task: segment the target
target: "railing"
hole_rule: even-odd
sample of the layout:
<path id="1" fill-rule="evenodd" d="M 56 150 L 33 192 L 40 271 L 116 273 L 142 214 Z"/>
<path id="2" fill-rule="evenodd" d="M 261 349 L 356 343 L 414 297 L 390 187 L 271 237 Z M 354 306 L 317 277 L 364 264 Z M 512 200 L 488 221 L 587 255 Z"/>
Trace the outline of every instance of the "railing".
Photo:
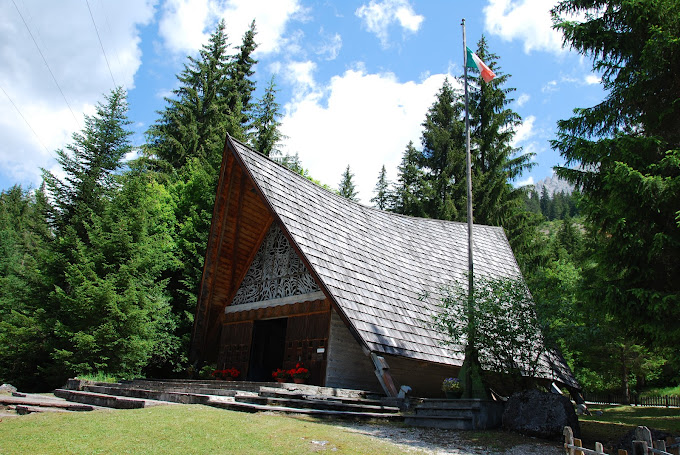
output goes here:
<path id="1" fill-rule="evenodd" d="M 649 455 L 653 454 L 662 455 L 680 455 L 680 443 L 678 443 L 670 437 L 665 441 L 661 440 L 656 441 L 652 441 L 652 436 L 650 431 L 647 427 L 641 426 L 637 426 L 635 434 L 636 440 L 633 441 L 633 447 L 632 455 Z M 603 446 L 600 442 L 596 442 L 594 450 L 583 448 L 581 440 L 573 437 L 573 430 L 568 426 L 566 426 L 563 433 L 565 438 L 564 446 L 566 455 L 592 455 L 605 454 Z M 617 455 L 628 455 L 628 451 L 619 449 Z"/>
<path id="2" fill-rule="evenodd" d="M 638 406 L 680 407 L 680 397 L 676 396 L 661 396 L 655 397 L 653 396 L 641 397 L 634 395 L 630 397 L 629 403 Z M 626 403 L 625 397 L 620 394 L 598 394 L 584 393 L 585 400 L 597 404 L 621 404 Z"/>

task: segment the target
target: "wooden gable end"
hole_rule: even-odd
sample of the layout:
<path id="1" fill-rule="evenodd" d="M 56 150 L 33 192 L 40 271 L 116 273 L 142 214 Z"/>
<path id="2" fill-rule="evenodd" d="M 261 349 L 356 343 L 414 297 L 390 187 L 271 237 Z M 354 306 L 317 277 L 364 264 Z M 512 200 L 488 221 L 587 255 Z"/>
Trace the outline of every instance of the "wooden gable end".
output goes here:
<path id="1" fill-rule="evenodd" d="M 269 208 L 257 190 L 252 180 L 241 166 L 232 152 L 226 146 L 217 193 L 208 243 L 201 286 L 199 293 L 190 356 L 192 362 L 201 361 L 215 362 L 220 342 L 220 329 L 224 319 L 224 308 L 233 297 L 274 218 Z"/>

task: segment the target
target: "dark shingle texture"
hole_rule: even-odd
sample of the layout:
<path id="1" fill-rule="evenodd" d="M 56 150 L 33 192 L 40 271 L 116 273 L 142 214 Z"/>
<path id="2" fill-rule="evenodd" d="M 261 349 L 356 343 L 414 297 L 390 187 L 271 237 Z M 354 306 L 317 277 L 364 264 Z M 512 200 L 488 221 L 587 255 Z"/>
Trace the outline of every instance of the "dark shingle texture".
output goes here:
<path id="1" fill-rule="evenodd" d="M 422 298 L 425 293 L 436 294 L 441 287 L 455 281 L 464 280 L 467 269 L 467 225 L 463 223 L 408 217 L 369 208 L 332 193 L 318 186 L 237 142 L 232 141 L 240 157 L 287 230 L 340 308 L 370 350 L 378 352 L 457 366 L 461 365 L 464 357 L 462 347 L 452 348 L 443 346 L 443 335 L 434 329 L 431 317 L 437 309 L 437 299 L 433 296 Z M 492 276 L 520 276 L 520 271 L 502 228 L 475 224 L 473 232 L 473 255 L 476 273 Z"/>

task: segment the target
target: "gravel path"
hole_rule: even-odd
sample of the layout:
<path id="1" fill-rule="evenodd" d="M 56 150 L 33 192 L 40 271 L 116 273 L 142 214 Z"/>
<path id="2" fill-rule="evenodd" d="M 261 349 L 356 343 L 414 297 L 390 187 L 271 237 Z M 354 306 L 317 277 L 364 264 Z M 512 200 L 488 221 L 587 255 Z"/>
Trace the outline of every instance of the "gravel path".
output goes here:
<path id="1" fill-rule="evenodd" d="M 467 440 L 470 435 L 463 431 L 447 430 L 428 428 L 411 427 L 383 424 L 354 423 L 339 424 L 348 430 L 391 442 L 403 450 L 417 454 L 450 455 L 475 455 L 479 454 L 502 455 L 561 455 L 565 452 L 560 443 L 550 442 L 529 438 L 520 438 L 515 435 L 511 435 L 512 439 L 523 439 L 520 443 L 512 445 L 503 440 L 491 447 L 481 447 Z M 503 438 L 503 432 L 498 432 L 499 437 Z"/>

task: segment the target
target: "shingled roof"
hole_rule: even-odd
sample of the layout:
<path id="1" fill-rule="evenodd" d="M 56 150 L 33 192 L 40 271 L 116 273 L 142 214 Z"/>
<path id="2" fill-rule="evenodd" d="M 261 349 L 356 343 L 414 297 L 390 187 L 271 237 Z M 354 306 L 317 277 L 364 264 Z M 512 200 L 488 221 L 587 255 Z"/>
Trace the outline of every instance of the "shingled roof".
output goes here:
<path id="1" fill-rule="evenodd" d="M 337 310 L 350 325 L 353 332 L 370 351 L 455 366 L 463 365 L 463 348 L 444 347 L 444 335 L 433 328 L 432 315 L 438 310 L 436 294 L 441 287 L 456 281 L 464 280 L 467 269 L 467 225 L 463 223 L 410 217 L 387 212 L 364 206 L 326 190 L 231 138 L 229 146 L 250 175 L 285 230 L 308 263 Z M 475 224 L 473 232 L 473 254 L 476 273 L 494 277 L 518 277 L 521 272 L 502 228 Z M 550 361 L 558 380 L 568 385 L 578 385 L 559 355 Z"/>

